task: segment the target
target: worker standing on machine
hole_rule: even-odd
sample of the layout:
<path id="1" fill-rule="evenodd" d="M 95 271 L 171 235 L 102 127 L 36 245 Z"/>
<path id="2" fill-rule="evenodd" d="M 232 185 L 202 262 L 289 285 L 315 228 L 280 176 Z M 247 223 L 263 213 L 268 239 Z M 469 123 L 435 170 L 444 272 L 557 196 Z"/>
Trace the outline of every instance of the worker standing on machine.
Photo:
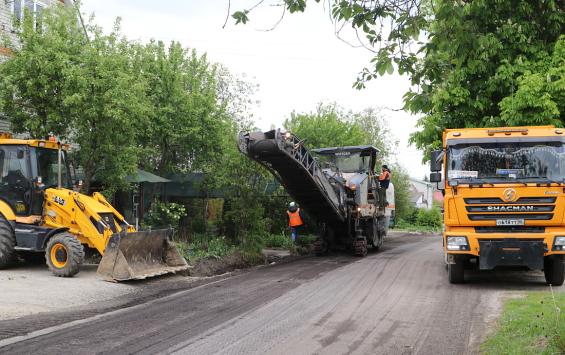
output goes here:
<path id="1" fill-rule="evenodd" d="M 301 210 L 295 202 L 291 202 L 288 208 L 287 213 L 289 221 L 289 225 L 291 232 L 291 238 L 294 243 L 298 237 L 298 231 L 304 224 L 304 219 L 303 214 Z"/>
<path id="2" fill-rule="evenodd" d="M 384 202 L 381 206 L 385 207 L 389 204 L 386 200 L 386 191 L 388 188 L 390 184 L 390 180 L 391 176 L 390 170 L 387 165 L 382 165 L 382 170 L 380 175 L 378 179 L 380 188 L 379 191 L 379 200 Z"/>

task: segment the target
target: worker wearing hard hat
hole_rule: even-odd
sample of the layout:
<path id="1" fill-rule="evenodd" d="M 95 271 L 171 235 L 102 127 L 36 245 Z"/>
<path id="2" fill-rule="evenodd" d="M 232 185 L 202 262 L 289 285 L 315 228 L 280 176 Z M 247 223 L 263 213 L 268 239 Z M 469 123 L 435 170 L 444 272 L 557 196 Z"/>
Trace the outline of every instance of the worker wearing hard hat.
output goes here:
<path id="1" fill-rule="evenodd" d="M 291 202 L 288 208 L 287 213 L 289 221 L 288 223 L 291 231 L 291 236 L 293 243 L 299 237 L 298 232 L 300 228 L 304 225 L 304 218 L 303 213 L 300 209 L 295 202 Z"/>

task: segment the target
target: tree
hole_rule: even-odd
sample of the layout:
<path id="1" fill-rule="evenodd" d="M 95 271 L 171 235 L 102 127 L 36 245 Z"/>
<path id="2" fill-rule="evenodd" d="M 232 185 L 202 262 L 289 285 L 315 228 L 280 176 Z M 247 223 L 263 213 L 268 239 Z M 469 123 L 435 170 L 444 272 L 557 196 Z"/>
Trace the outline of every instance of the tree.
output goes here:
<path id="1" fill-rule="evenodd" d="M 294 133 L 301 139 L 306 139 L 307 146 L 313 148 L 368 144 L 372 139 L 359 123 L 355 122 L 351 114 L 347 113 L 335 104 L 319 104 L 315 112 L 307 113 L 300 113 L 292 112 L 289 119 L 288 117 L 283 124 L 286 129 Z"/>
<path id="2" fill-rule="evenodd" d="M 418 122 L 419 131 L 411 135 L 411 142 L 424 151 L 426 159 L 432 150 L 441 146 L 441 135 L 444 128 L 496 126 L 497 125 L 552 124 L 563 125 L 563 85 L 562 45 L 559 36 L 565 32 L 565 2 L 556 0 L 540 1 L 517 0 L 507 1 L 396 0 L 352 1 L 328 0 L 332 18 L 339 28 L 353 28 L 363 46 L 376 53 L 369 66 L 362 70 L 354 87 L 363 88 L 366 81 L 397 71 L 409 76 L 414 88 L 404 95 L 405 110 L 423 115 Z M 307 5 L 307 0 L 283 0 L 278 3 L 285 12 L 303 12 Z M 247 23 L 251 9 L 237 11 L 232 15 L 237 23 Z"/>
<path id="3" fill-rule="evenodd" d="M 367 108 L 359 112 L 348 111 L 334 103 L 335 104 L 319 104 L 315 112 L 307 113 L 299 113 L 293 112 L 284 122 L 284 127 L 294 133 L 301 139 L 306 139 L 307 146 L 312 148 L 357 145 L 374 145 L 379 151 L 379 160 L 384 161 L 388 160 L 398 143 L 389 130 L 379 109 L 375 108 Z"/>
<path id="4" fill-rule="evenodd" d="M 146 46 L 137 46 L 138 63 L 141 74 L 148 83 L 145 94 L 151 109 L 148 114 L 147 121 L 140 129 L 139 144 L 144 152 L 143 167 L 161 174 L 202 170 L 204 164 L 213 159 L 211 155 L 218 152 L 219 146 L 216 142 L 227 130 L 224 104 L 217 99 L 217 75 L 216 66 L 210 63 L 205 55 L 198 55 L 195 50 L 189 51 L 176 42 L 172 42 L 167 49 L 163 42 L 150 41 Z"/>
<path id="5" fill-rule="evenodd" d="M 405 219 L 411 213 L 412 207 L 410 200 L 410 184 L 409 175 L 405 168 L 398 164 L 392 165 L 391 181 L 394 186 L 395 196 L 395 215 L 397 219 Z"/>
<path id="6" fill-rule="evenodd" d="M 425 114 L 418 122 L 419 131 L 413 134 L 411 140 L 428 155 L 430 151 L 441 146 L 441 133 L 444 128 L 555 124 L 561 127 L 563 115 L 563 99 L 558 93 L 563 90 L 563 70 L 555 69 L 550 72 L 552 58 L 558 56 L 558 38 L 565 29 L 565 3 L 556 1 L 507 1 L 497 2 L 487 1 L 459 2 L 441 1 L 435 9 L 428 42 L 422 49 L 423 57 L 412 77 L 412 82 L 420 85 L 419 90 L 406 93 L 406 108 L 413 112 Z M 562 63 L 562 55 L 554 64 Z"/>
<path id="7" fill-rule="evenodd" d="M 104 35 L 101 29 L 90 22 L 82 29 L 72 8 L 55 6 L 51 9 L 42 11 L 40 20 L 41 26 L 37 27 L 33 21 L 33 16 L 25 16 L 17 35 L 20 45 L 9 44 L 14 56 L 0 66 L 1 79 L 0 84 L 0 109 L 7 114 L 16 132 L 27 133 L 35 137 L 44 137 L 53 134 L 79 144 L 80 148 L 75 155 L 84 173 L 84 188 L 86 192 L 95 178 L 109 191 L 125 185 L 125 177 L 134 171 L 137 164 L 134 123 L 142 121 L 146 115 L 147 107 L 144 98 L 145 82 L 135 72 L 131 58 L 131 45 L 119 32 L 119 21 L 110 35 Z"/>
<path id="8" fill-rule="evenodd" d="M 358 113 L 353 113 L 353 121 L 357 123 L 368 136 L 370 141 L 366 142 L 376 147 L 379 151 L 378 157 L 381 164 L 389 160 L 396 149 L 398 145 L 398 140 L 394 137 L 387 124 L 381 112 L 381 109 L 369 107 Z"/>
<path id="9" fill-rule="evenodd" d="M 66 9 L 59 9 L 56 13 L 49 11 L 44 11 L 41 15 L 44 31 L 36 31 L 33 16 L 24 16 L 17 34 L 19 46 L 4 39 L 4 45 L 11 49 L 13 55 L 10 59 L 0 64 L 0 110 L 10 119 L 13 130 L 18 133 L 29 133 L 32 137 L 45 138 L 52 134 L 65 138 L 70 133 L 68 129 L 72 124 L 72 118 L 68 107 L 64 102 L 68 88 L 67 78 L 72 67 L 78 63 L 78 59 L 86 42 L 82 29 L 78 27 L 74 13 Z"/>

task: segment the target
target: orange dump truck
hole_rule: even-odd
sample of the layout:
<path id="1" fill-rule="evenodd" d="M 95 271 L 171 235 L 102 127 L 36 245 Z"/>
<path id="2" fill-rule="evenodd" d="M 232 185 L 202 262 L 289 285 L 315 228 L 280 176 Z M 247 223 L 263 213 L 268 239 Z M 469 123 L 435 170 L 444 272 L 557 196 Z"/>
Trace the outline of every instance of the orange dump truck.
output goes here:
<path id="1" fill-rule="evenodd" d="M 560 286 L 564 283 L 565 229 L 565 130 L 551 126 L 532 127 L 449 129 L 443 133 L 443 148 L 432 153 L 430 181 L 440 184 L 444 194 L 444 222 L 443 245 L 450 283 L 462 283 L 465 279 L 465 270 L 472 268 L 486 270 L 507 266 L 544 271 L 546 283 Z"/>

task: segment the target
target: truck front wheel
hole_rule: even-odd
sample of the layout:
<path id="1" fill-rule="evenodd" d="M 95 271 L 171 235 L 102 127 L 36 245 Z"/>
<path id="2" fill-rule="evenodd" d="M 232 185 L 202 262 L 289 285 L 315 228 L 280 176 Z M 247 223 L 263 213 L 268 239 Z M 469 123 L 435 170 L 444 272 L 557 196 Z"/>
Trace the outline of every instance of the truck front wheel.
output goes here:
<path id="1" fill-rule="evenodd" d="M 544 272 L 546 283 L 555 286 L 559 286 L 563 285 L 565 278 L 565 265 L 563 261 L 563 258 L 557 255 L 553 255 L 544 258 Z"/>
<path id="2" fill-rule="evenodd" d="M 452 264 L 448 264 L 448 274 L 449 282 L 453 284 L 457 284 L 465 282 L 464 281 L 464 264 L 462 260 L 455 260 L 455 263 Z"/>

